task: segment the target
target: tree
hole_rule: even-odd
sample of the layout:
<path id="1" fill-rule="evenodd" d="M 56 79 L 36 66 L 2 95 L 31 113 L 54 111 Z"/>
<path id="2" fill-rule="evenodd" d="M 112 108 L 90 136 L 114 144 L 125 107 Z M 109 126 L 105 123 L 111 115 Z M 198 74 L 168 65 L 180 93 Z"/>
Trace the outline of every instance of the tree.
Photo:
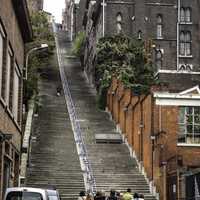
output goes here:
<path id="1" fill-rule="evenodd" d="M 144 44 L 142 41 L 135 39 L 122 35 L 114 35 L 116 36 L 105 37 L 100 39 L 97 45 L 97 59 L 95 69 L 95 77 L 97 89 L 101 98 L 106 98 L 101 96 L 105 94 L 105 90 L 107 90 L 111 83 L 111 80 L 113 76 L 117 77 L 127 88 L 131 88 L 135 90 L 140 93 L 147 93 L 151 85 L 155 84 L 154 73 L 154 68 L 152 63 L 148 62 L 146 58 L 144 48 Z M 99 101 L 102 102 L 102 100 Z"/>

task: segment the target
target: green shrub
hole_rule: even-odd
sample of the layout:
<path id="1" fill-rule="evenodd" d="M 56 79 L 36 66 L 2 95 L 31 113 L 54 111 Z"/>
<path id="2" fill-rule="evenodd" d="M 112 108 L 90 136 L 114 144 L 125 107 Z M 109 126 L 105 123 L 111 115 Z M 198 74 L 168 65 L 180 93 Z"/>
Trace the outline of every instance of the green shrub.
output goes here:
<path id="1" fill-rule="evenodd" d="M 100 91 L 105 91 L 110 86 L 112 77 L 114 76 L 118 78 L 125 86 L 125 87 L 130 88 L 138 92 L 139 94 L 148 92 L 150 86 L 155 83 L 154 74 L 154 68 L 150 62 L 148 62 L 144 52 L 144 43 L 140 40 L 127 37 L 123 35 L 114 35 L 116 36 L 105 37 L 100 39 L 97 45 L 97 59 L 95 69 L 95 75 L 96 85 L 100 96 L 99 99 L 101 99 L 102 92 Z M 102 103 L 100 107 L 102 108 Z"/>
<path id="2" fill-rule="evenodd" d="M 85 32 L 82 31 L 78 33 L 73 43 L 72 48 L 72 54 L 73 54 L 79 57 L 84 53 L 85 36 Z"/>
<path id="3" fill-rule="evenodd" d="M 27 106 L 29 101 L 34 94 L 37 94 L 38 86 L 37 84 L 39 75 L 38 71 L 39 71 L 49 65 L 49 62 L 50 58 L 54 52 L 55 45 L 54 36 L 52 31 L 50 27 L 46 16 L 44 12 L 40 11 L 38 12 L 34 12 L 31 17 L 31 21 L 33 32 L 34 38 L 33 36 L 33 41 L 27 44 L 26 45 L 26 52 L 27 52 L 31 49 L 41 46 L 41 44 L 48 44 L 48 48 L 44 50 L 38 51 L 36 51 L 30 54 L 28 62 L 28 80 L 25 81 L 24 88 L 24 101 Z"/>

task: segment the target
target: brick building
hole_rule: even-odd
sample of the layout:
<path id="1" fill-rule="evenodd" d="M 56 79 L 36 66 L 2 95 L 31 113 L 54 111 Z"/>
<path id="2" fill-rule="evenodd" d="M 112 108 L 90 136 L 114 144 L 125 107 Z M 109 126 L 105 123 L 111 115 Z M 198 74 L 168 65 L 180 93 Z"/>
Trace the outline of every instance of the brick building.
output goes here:
<path id="1" fill-rule="evenodd" d="M 122 83 L 115 79 L 114 78 L 112 84 L 108 91 L 107 100 L 108 109 L 122 134 L 126 143 L 129 147 L 131 154 L 137 159 L 139 167 L 146 176 L 149 181 L 152 192 L 159 194 L 159 199 L 163 200 L 188 199 L 195 199 L 199 195 L 200 183 L 198 176 L 194 179 L 195 174 L 199 174 L 200 162 L 199 158 L 200 154 L 200 142 L 199 138 L 200 128 L 200 91 L 198 86 L 192 88 L 178 93 L 171 93 L 166 90 L 166 88 L 152 88 L 152 91 L 146 95 L 136 95 L 133 90 L 125 88 Z"/>
<path id="2" fill-rule="evenodd" d="M 43 0 L 27 0 L 28 6 L 30 13 L 32 13 L 38 11 L 43 10 Z"/>
<path id="3" fill-rule="evenodd" d="M 24 48 L 26 42 L 30 41 L 31 37 L 31 28 L 30 26 L 27 5 L 25 0 L 0 0 L 0 70 L 0 198 L 1 200 L 5 190 L 8 186 L 17 186 L 18 182 L 20 166 L 20 158 L 22 134 L 22 102 L 23 78 L 24 56 L 25 55 Z"/>
<path id="4" fill-rule="evenodd" d="M 129 36 L 133 36 L 139 39 L 146 41 L 146 47 L 149 55 L 153 61 L 157 69 L 157 75 L 159 79 L 168 84 L 172 91 L 183 90 L 198 84 L 200 72 L 199 64 L 200 62 L 200 49 L 198 41 L 199 40 L 198 33 L 200 32 L 199 27 L 199 14 L 200 9 L 199 2 L 195 0 L 190 1 L 184 0 L 137 0 L 115 1 L 111 0 L 93 1 L 88 0 L 85 4 L 85 17 L 80 16 L 77 21 L 82 21 L 85 27 L 87 42 L 85 60 L 86 71 L 91 82 L 93 82 L 94 68 L 96 49 L 96 43 L 99 37 L 112 34 L 123 33 Z M 80 0 L 79 6 L 83 7 Z"/>

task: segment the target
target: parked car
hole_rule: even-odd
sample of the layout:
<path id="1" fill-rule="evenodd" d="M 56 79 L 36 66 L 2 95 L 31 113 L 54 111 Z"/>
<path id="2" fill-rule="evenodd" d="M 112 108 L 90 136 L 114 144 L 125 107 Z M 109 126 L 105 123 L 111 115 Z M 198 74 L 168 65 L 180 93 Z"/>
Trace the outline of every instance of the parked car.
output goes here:
<path id="1" fill-rule="evenodd" d="M 6 191 L 4 200 L 61 200 L 59 196 L 59 194 L 57 190 L 51 189 L 32 188 L 30 187 L 14 187 L 12 188 L 8 188 Z"/>

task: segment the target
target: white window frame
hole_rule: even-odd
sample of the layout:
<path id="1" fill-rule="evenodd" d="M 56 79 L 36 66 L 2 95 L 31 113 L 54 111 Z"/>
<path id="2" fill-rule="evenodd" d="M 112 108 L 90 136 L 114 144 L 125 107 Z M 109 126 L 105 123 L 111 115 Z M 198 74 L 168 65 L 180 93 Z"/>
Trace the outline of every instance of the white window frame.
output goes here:
<path id="1" fill-rule="evenodd" d="M 180 128 L 179 130 L 178 137 L 178 143 L 185 144 L 199 144 L 200 146 L 200 120 L 199 123 L 195 123 L 195 117 L 199 117 L 200 119 L 200 107 L 190 106 L 182 106 L 181 108 L 180 106 L 179 119 L 179 128 L 182 127 L 182 132 Z M 183 109 L 182 112 L 184 112 L 182 117 L 184 118 L 180 120 L 180 117 L 181 109 Z M 199 127 L 199 132 L 195 132 L 195 127 Z M 195 116 L 195 110 L 199 109 L 199 114 L 196 114 Z M 188 109 L 190 109 L 193 111 L 190 113 L 188 113 Z M 189 130 L 188 127 L 192 128 L 191 129 L 191 133 L 187 131 Z M 180 140 L 180 138 L 184 140 L 186 141 L 184 141 Z M 189 120 L 190 118 L 190 122 L 188 122 Z"/>
<path id="2" fill-rule="evenodd" d="M 187 23 L 191 23 L 192 19 L 191 21 L 191 9 L 192 8 L 188 7 L 186 8 L 185 9 L 185 22 Z"/>
<path id="3" fill-rule="evenodd" d="M 161 14 L 157 15 L 156 21 L 157 19 L 156 33 L 156 38 L 159 39 L 163 39 L 163 18 Z"/>
<path id="4" fill-rule="evenodd" d="M 20 84 L 20 75 L 17 63 L 15 61 L 14 69 L 13 84 L 13 93 L 12 106 L 13 104 L 12 111 L 13 115 L 16 122 L 18 121 L 19 104 L 19 94 L 20 90 L 19 92 Z"/>
<path id="5" fill-rule="evenodd" d="M 179 57 L 191 57 L 192 55 L 192 35 L 190 31 L 182 31 L 178 34 L 180 34 L 179 49 Z"/>
<path id="6" fill-rule="evenodd" d="M 117 30 L 117 34 L 120 34 L 122 31 L 122 14 L 120 13 L 118 13 L 116 17 L 116 24 Z"/>
<path id="7" fill-rule="evenodd" d="M 2 34 L 1 33 L 0 31 L 0 94 L 1 96 L 2 83 L 2 79 L 3 65 L 3 54 L 4 42 L 4 38 Z"/>
<path id="8" fill-rule="evenodd" d="M 10 47 L 9 48 L 7 52 L 7 59 L 6 74 L 6 80 L 5 95 L 5 101 L 7 105 L 8 107 L 9 105 L 10 89 L 10 83 L 11 79 L 10 81 L 11 74 L 12 60 L 13 54 Z"/>
<path id="9" fill-rule="evenodd" d="M 6 36 L 3 30 L 3 28 L 0 22 L 0 36 L 2 39 L 2 49 L 0 49 L 0 98 L 1 100 L 1 96 L 2 90 L 1 92 L 2 88 L 2 82 L 3 70 L 3 66 L 4 52 L 4 47 L 5 43 L 4 45 L 5 36 Z"/>
<path id="10" fill-rule="evenodd" d="M 156 68 L 157 66 L 157 71 L 158 71 L 163 68 L 162 67 L 163 54 L 161 49 L 157 49 L 156 52 L 155 58 Z M 161 56 L 158 56 L 159 55 Z"/>

